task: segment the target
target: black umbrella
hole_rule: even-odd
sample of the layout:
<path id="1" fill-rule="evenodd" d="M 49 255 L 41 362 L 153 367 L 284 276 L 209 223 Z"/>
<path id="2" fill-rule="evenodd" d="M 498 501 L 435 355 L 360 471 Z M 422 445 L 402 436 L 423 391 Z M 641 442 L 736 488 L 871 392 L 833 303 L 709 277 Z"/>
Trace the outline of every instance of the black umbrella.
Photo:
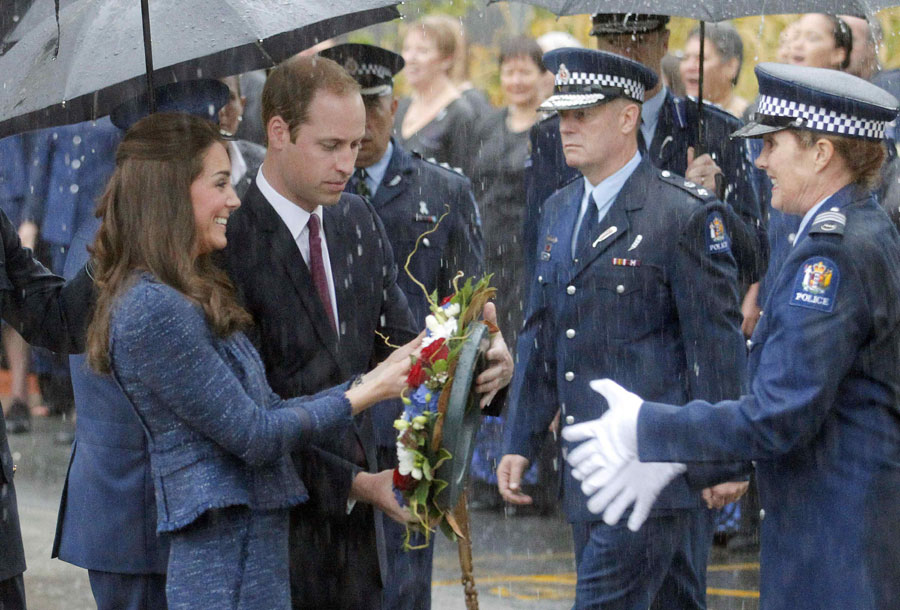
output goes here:
<path id="1" fill-rule="evenodd" d="M 398 18 L 395 0 L 260 0 L 144 0 L 140 3 L 117 0 L 74 0 L 64 4 L 60 11 L 28 29 L 0 53 L 0 137 L 36 128 L 91 120 L 109 113 L 120 102 L 144 93 L 150 83 L 157 85 L 200 78 L 216 78 L 271 66 L 320 41 L 372 24 Z"/>

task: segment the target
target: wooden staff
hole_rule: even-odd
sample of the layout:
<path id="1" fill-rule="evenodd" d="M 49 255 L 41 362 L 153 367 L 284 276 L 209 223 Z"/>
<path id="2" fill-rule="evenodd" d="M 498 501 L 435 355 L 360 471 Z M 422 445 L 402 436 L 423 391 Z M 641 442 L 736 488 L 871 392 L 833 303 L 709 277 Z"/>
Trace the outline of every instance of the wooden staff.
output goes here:
<path id="1" fill-rule="evenodd" d="M 461 580 L 465 593 L 467 610 L 479 610 L 477 590 L 473 574 L 472 548 L 470 533 L 466 493 L 464 489 L 460 494 L 458 502 L 453 511 L 455 520 L 461 534 L 458 539 L 458 549 L 461 572 Z"/>

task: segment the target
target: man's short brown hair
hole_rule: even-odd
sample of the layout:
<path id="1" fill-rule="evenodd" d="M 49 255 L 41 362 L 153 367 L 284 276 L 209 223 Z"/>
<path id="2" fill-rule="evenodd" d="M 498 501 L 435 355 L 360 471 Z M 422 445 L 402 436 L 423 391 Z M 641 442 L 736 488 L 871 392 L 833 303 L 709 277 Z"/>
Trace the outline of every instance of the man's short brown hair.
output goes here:
<path id="1" fill-rule="evenodd" d="M 309 107 L 317 92 L 321 90 L 340 96 L 359 93 L 360 87 L 357 81 L 337 63 L 332 60 L 318 56 L 310 57 L 294 57 L 280 64 L 272 70 L 267 79 L 262 94 L 262 116 L 263 124 L 266 129 L 271 118 L 279 116 L 289 125 L 292 143 L 301 124 L 307 121 Z"/>

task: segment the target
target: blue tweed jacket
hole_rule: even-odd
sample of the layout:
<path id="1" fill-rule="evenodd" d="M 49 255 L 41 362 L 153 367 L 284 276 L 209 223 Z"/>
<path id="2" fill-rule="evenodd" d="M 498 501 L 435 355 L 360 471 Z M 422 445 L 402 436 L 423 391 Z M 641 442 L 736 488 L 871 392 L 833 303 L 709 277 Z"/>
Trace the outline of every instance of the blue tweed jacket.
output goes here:
<path id="1" fill-rule="evenodd" d="M 110 324 L 110 355 L 113 374 L 136 410 L 148 435 L 158 514 L 157 532 L 175 531 L 186 526 L 209 509 L 241 504 L 256 510 L 284 508 L 304 502 L 309 497 L 287 454 L 332 432 L 338 427 L 351 425 L 351 408 L 343 393 L 346 383 L 313 396 L 282 400 L 268 386 L 260 357 L 244 333 L 237 332 L 226 338 L 217 337 L 208 326 L 201 309 L 182 294 L 143 272 L 115 305 Z"/>

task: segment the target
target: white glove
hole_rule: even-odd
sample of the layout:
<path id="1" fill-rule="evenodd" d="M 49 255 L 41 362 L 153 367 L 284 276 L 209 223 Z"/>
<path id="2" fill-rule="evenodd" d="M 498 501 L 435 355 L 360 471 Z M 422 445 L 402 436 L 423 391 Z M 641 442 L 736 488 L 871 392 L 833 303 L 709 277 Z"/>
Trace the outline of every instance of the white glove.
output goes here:
<path id="1" fill-rule="evenodd" d="M 609 405 L 609 410 L 598 419 L 565 427 L 562 432 L 563 438 L 570 442 L 585 441 L 569 452 L 566 459 L 572 468 L 572 473 L 575 478 L 582 481 L 593 475 L 597 488 L 601 487 L 614 477 L 618 471 L 637 456 L 637 417 L 643 401 L 640 397 L 628 391 L 612 380 L 604 379 L 591 381 L 590 387 L 605 397 Z"/>
<path id="2" fill-rule="evenodd" d="M 609 525 L 615 525 L 627 508 L 635 505 L 627 523 L 629 530 L 637 532 L 647 518 L 656 499 L 664 488 L 677 476 L 686 471 L 686 466 L 680 463 L 640 462 L 634 458 L 617 472 L 608 483 L 601 487 L 595 485 L 589 476 L 582 484 L 582 490 L 587 496 L 599 489 L 588 501 L 587 506 L 591 512 L 597 514 L 603 511 L 603 521 Z"/>

